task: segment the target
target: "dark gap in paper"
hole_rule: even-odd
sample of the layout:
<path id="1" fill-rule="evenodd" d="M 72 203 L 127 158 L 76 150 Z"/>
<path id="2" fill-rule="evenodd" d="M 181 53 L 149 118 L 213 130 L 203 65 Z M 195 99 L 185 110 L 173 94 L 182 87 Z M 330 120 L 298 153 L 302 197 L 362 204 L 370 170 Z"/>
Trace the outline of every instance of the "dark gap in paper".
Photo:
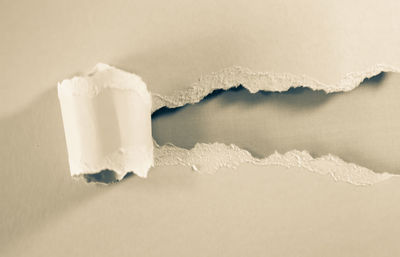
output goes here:
<path id="1" fill-rule="evenodd" d="M 127 178 L 132 176 L 133 174 L 133 172 L 128 172 L 122 179 L 118 179 L 118 175 L 115 171 L 107 169 L 106 169 L 97 173 L 91 174 L 84 174 L 82 175 L 86 182 L 90 183 L 91 182 L 98 183 L 102 183 L 107 184 L 116 183 Z"/>
<path id="2" fill-rule="evenodd" d="M 355 163 L 378 172 L 400 173 L 400 141 L 395 139 L 400 138 L 400 118 L 396 115 L 400 109 L 400 105 L 397 100 L 400 95 L 400 75 L 393 73 L 381 73 L 363 81 L 361 86 L 349 92 L 332 93 L 328 94 L 320 90 L 314 91 L 306 87 L 297 87 L 281 93 L 271 92 L 259 92 L 253 95 L 241 86 L 225 91 L 217 89 L 198 104 L 190 105 L 177 109 L 163 108 L 153 113 L 153 137 L 160 145 L 171 143 L 190 150 L 198 142 L 209 143 L 218 142 L 228 144 L 232 143 L 249 151 L 253 156 L 261 158 L 270 155 L 276 150 L 282 154 L 294 149 L 301 150 L 306 150 L 316 157 L 331 153 L 346 161 Z"/>

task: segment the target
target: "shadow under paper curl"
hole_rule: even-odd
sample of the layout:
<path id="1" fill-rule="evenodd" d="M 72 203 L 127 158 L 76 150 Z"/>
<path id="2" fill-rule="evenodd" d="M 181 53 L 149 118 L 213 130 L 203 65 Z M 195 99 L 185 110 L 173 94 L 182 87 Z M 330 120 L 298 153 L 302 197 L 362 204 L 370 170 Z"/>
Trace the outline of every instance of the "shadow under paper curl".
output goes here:
<path id="1" fill-rule="evenodd" d="M 0 255 L 22 249 L 28 244 L 29 248 L 30 237 L 34 236 L 47 226 L 59 223 L 66 214 L 80 208 L 89 213 L 94 209 L 85 209 L 89 203 L 101 199 L 107 199 L 114 202 L 116 196 L 111 194 L 119 190 L 126 190 L 134 195 L 137 193 L 145 195 L 150 191 L 157 194 L 158 190 L 162 192 L 166 189 L 182 190 L 182 188 L 191 188 L 194 182 L 195 177 L 182 175 L 178 173 L 164 174 L 153 173 L 151 180 L 140 179 L 131 173 L 127 173 L 122 181 L 115 185 L 103 185 L 83 182 L 84 180 L 71 177 L 68 162 L 68 157 L 60 107 L 56 87 L 42 95 L 20 112 L 0 120 L 0 144 L 7 147 L 0 148 L 0 242 L 4 245 L 0 246 Z M 95 174 L 83 176 L 89 182 L 95 182 L 110 183 L 115 182 L 115 173 L 109 170 L 105 170 Z M 135 213 L 136 208 L 132 208 L 127 210 Z M 82 221 L 87 225 L 88 221 Z"/>
<path id="2" fill-rule="evenodd" d="M 160 145 L 171 143 L 184 148 L 191 148 L 198 142 L 208 143 L 219 142 L 227 144 L 233 143 L 249 151 L 255 156 L 261 158 L 269 155 L 276 151 L 283 153 L 295 149 L 308 151 L 315 157 L 331 153 L 338 156 L 348 162 L 352 162 L 378 172 L 400 173 L 400 118 L 398 114 L 400 110 L 400 74 L 390 73 L 382 73 L 372 78 L 364 80 L 362 84 L 353 91 L 327 94 L 323 91 L 315 91 L 303 87 L 293 88 L 283 93 L 269 92 L 259 92 L 253 95 L 241 86 L 227 91 L 218 90 L 196 105 L 188 105 L 177 110 L 161 109 L 153 114 L 153 137 Z"/>

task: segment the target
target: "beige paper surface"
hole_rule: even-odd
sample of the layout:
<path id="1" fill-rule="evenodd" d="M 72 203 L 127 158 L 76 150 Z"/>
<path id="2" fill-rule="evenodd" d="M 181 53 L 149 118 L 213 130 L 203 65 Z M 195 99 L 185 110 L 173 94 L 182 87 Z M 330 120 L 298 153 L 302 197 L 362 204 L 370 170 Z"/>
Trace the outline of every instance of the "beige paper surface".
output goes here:
<path id="1" fill-rule="evenodd" d="M 298 168 L 254 166 L 242 163 L 236 170 L 224 168 L 213 175 L 201 174 L 183 166 L 157 167 L 151 170 L 147 180 L 134 176 L 117 185 L 107 187 L 76 182 L 70 176 L 62 119 L 55 84 L 59 81 L 85 71 L 99 62 L 107 63 L 141 76 L 151 92 L 168 96 L 197 82 L 199 78 L 236 65 L 255 72 L 288 73 L 308 77 L 329 85 L 334 84 L 350 72 L 362 72 L 380 63 L 400 68 L 399 1 L 282 1 L 278 2 L 266 1 L 97 1 L 19 1 L 0 2 L 0 30 L 2 34 L 0 68 L 0 161 L 1 165 L 0 210 L 0 256 L 7 256 L 181 256 L 269 256 L 396 256 L 400 251 L 397 240 L 399 211 L 399 182 L 396 177 L 371 186 L 356 186 Z M 192 135 L 199 141 L 213 131 L 212 115 L 191 115 L 191 119 L 179 119 L 187 129 L 206 119 L 211 123 L 194 131 Z M 160 116 L 153 124 L 153 134 L 161 145 L 171 139 L 159 131 L 172 131 Z M 382 108 L 388 103 L 386 96 L 377 101 L 360 97 L 356 103 L 367 102 Z M 376 113 L 373 117 L 394 122 L 397 112 L 393 110 L 383 115 Z M 268 154 L 268 149 L 252 149 L 258 158 Z M 234 118 L 226 114 L 222 124 L 235 124 Z M 194 145 L 182 139 L 177 145 L 187 148 Z M 379 135 L 395 140 L 394 132 Z M 239 128 L 224 135 L 243 134 Z M 240 103 L 244 117 L 252 118 Z M 193 110 L 187 107 L 175 113 Z M 375 92 L 379 92 L 386 87 L 376 87 Z M 396 99 L 396 94 L 388 94 L 390 99 Z M 233 142 L 242 147 L 241 142 Z"/>

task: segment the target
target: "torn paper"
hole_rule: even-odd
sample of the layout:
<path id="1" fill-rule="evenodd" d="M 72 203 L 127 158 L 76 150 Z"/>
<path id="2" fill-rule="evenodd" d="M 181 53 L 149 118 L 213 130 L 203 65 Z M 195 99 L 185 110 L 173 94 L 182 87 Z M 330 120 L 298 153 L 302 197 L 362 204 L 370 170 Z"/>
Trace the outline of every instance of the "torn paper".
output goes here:
<path id="1" fill-rule="evenodd" d="M 196 144 L 194 148 L 189 150 L 169 145 L 164 145 L 156 148 L 155 159 L 157 165 L 181 165 L 190 166 L 195 170 L 203 172 L 214 171 L 221 167 L 235 168 L 242 163 L 252 163 L 258 165 L 277 165 L 289 167 L 301 167 L 319 174 L 330 174 L 335 180 L 348 182 L 357 185 L 373 184 L 387 179 L 395 175 L 387 173 L 377 173 L 369 169 L 356 164 L 347 163 L 340 158 L 331 154 L 313 158 L 308 152 L 293 150 L 283 154 L 276 153 L 262 159 L 255 158 L 248 152 L 235 146 L 229 146 L 218 144 Z M 189 88 L 179 91 L 167 96 L 153 94 L 153 110 L 164 108 L 174 108 L 199 102 L 206 96 L 216 90 L 226 90 L 241 85 L 251 93 L 255 93 L 259 91 L 278 92 L 283 92 L 295 87 L 305 87 L 314 90 L 322 90 L 327 93 L 340 92 L 345 92 L 355 89 L 365 80 L 385 72 L 398 72 L 398 69 L 389 65 L 376 65 L 362 72 L 353 72 L 348 74 L 336 84 L 326 84 L 307 77 L 288 74 L 252 72 L 248 69 L 239 67 L 228 68 L 203 77 Z"/>
<path id="2" fill-rule="evenodd" d="M 347 75 L 337 84 L 329 85 L 307 77 L 287 74 L 253 72 L 246 68 L 232 67 L 203 77 L 189 88 L 168 96 L 153 94 L 152 101 L 144 83 L 138 76 L 103 64 L 98 64 L 92 73 L 85 77 L 77 77 L 61 82 L 58 87 L 67 143 L 71 171 L 72 175 L 97 174 L 100 178 L 109 176 L 111 170 L 117 174 L 117 179 L 121 179 L 130 171 L 140 176 L 145 177 L 149 168 L 153 165 L 153 145 L 151 133 L 151 113 L 162 108 L 174 108 L 198 102 L 215 90 L 227 90 L 241 85 L 252 93 L 262 91 L 283 92 L 296 87 L 307 87 L 314 90 L 322 90 L 328 93 L 349 91 L 359 86 L 362 81 L 384 72 L 400 72 L 397 68 L 387 65 L 377 65 L 363 72 L 354 72 Z M 215 144 L 198 144 L 190 150 L 177 147 L 171 144 L 159 146 L 155 142 L 155 162 L 157 166 L 181 165 L 190 166 L 194 170 L 204 172 L 213 172 L 222 167 L 234 168 L 243 163 L 251 163 L 257 165 L 276 165 L 288 167 L 300 167 L 319 174 L 329 174 L 336 180 L 348 182 L 357 185 L 373 184 L 395 176 L 387 173 L 376 173 L 366 168 L 345 161 L 331 154 L 314 159 L 308 152 L 293 150 L 283 154 L 276 153 L 261 159 L 255 158 L 249 152 L 234 145 Z"/>
<path id="3" fill-rule="evenodd" d="M 301 76 L 287 73 L 261 72 L 255 72 L 247 68 L 237 66 L 224 69 L 220 71 L 201 77 L 198 82 L 192 84 L 189 88 L 175 92 L 174 94 L 165 96 L 153 93 L 153 112 L 163 107 L 171 108 L 175 108 L 190 104 L 198 103 L 205 97 L 214 91 L 219 89 L 226 90 L 240 86 L 244 87 L 251 93 L 256 93 L 260 91 L 271 92 L 283 92 L 289 90 L 290 88 L 303 87 L 309 88 L 313 90 L 322 90 L 327 93 L 340 92 L 346 92 L 352 90 L 360 85 L 363 80 L 373 77 L 383 72 L 400 72 L 398 68 L 388 65 L 379 64 L 361 72 L 352 72 L 343 77 L 338 83 L 330 85 L 304 75 Z"/>
<path id="4" fill-rule="evenodd" d="M 376 173 L 368 169 L 352 163 L 348 163 L 337 157 L 329 154 L 318 158 L 314 158 L 306 151 L 293 150 L 283 154 L 277 152 L 267 157 L 260 159 L 254 157 L 247 151 L 240 148 L 233 144 L 227 145 L 219 143 L 209 144 L 198 143 L 190 150 L 181 148 L 170 144 L 155 147 L 155 166 L 165 166 L 182 165 L 191 167 L 194 170 L 208 173 L 212 173 L 223 167 L 234 169 L 244 163 L 250 163 L 255 165 L 270 166 L 283 166 L 288 168 L 295 167 L 303 168 L 311 172 L 331 176 L 337 181 L 342 181 L 357 185 L 371 185 L 385 180 L 395 175 L 384 173 Z"/>
<path id="5" fill-rule="evenodd" d="M 151 96 L 141 78 L 135 75 L 104 64 L 98 64 L 89 75 L 65 80 L 58 84 L 58 94 L 60 102 L 65 132 L 70 169 L 73 176 L 101 173 L 103 175 L 110 171 L 114 172 L 117 180 L 122 179 L 128 172 L 132 172 L 142 177 L 146 177 L 149 169 L 153 164 L 153 142 L 151 132 Z"/>

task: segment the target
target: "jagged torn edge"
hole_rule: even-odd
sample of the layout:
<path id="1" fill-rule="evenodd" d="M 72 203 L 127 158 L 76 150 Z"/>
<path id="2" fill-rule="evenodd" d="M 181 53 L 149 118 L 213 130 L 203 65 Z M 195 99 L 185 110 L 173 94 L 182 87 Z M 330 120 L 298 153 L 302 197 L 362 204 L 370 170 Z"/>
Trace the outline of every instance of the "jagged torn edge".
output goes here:
<path id="1" fill-rule="evenodd" d="M 288 167 L 299 167 L 320 174 L 328 174 L 338 181 L 342 181 L 357 185 L 371 185 L 398 175 L 386 173 L 376 173 L 368 169 L 352 163 L 348 163 L 331 154 L 314 158 L 306 151 L 291 150 L 283 155 L 277 152 L 263 159 L 254 158 L 249 152 L 234 145 L 227 145 L 219 143 L 209 144 L 198 143 L 190 150 L 177 147 L 171 144 L 160 146 L 155 141 L 155 166 L 183 165 L 188 166 L 197 171 L 212 173 L 222 167 L 235 168 L 244 163 L 250 163 L 258 165 L 276 165 Z M 362 72 L 353 72 L 346 75 L 336 84 L 326 84 L 303 75 L 302 76 L 284 73 L 254 72 L 249 69 L 237 66 L 224 69 L 201 78 L 189 88 L 175 92 L 173 95 L 165 96 L 152 93 L 153 103 L 152 112 L 162 108 L 175 108 L 200 102 L 202 99 L 216 90 L 228 90 L 235 87 L 242 86 L 252 93 L 256 93 L 260 91 L 283 92 L 295 87 L 305 87 L 315 90 L 321 90 L 327 93 L 342 92 L 348 92 L 359 86 L 365 80 L 386 72 L 400 72 L 400 69 L 387 65 L 378 64 Z"/>

